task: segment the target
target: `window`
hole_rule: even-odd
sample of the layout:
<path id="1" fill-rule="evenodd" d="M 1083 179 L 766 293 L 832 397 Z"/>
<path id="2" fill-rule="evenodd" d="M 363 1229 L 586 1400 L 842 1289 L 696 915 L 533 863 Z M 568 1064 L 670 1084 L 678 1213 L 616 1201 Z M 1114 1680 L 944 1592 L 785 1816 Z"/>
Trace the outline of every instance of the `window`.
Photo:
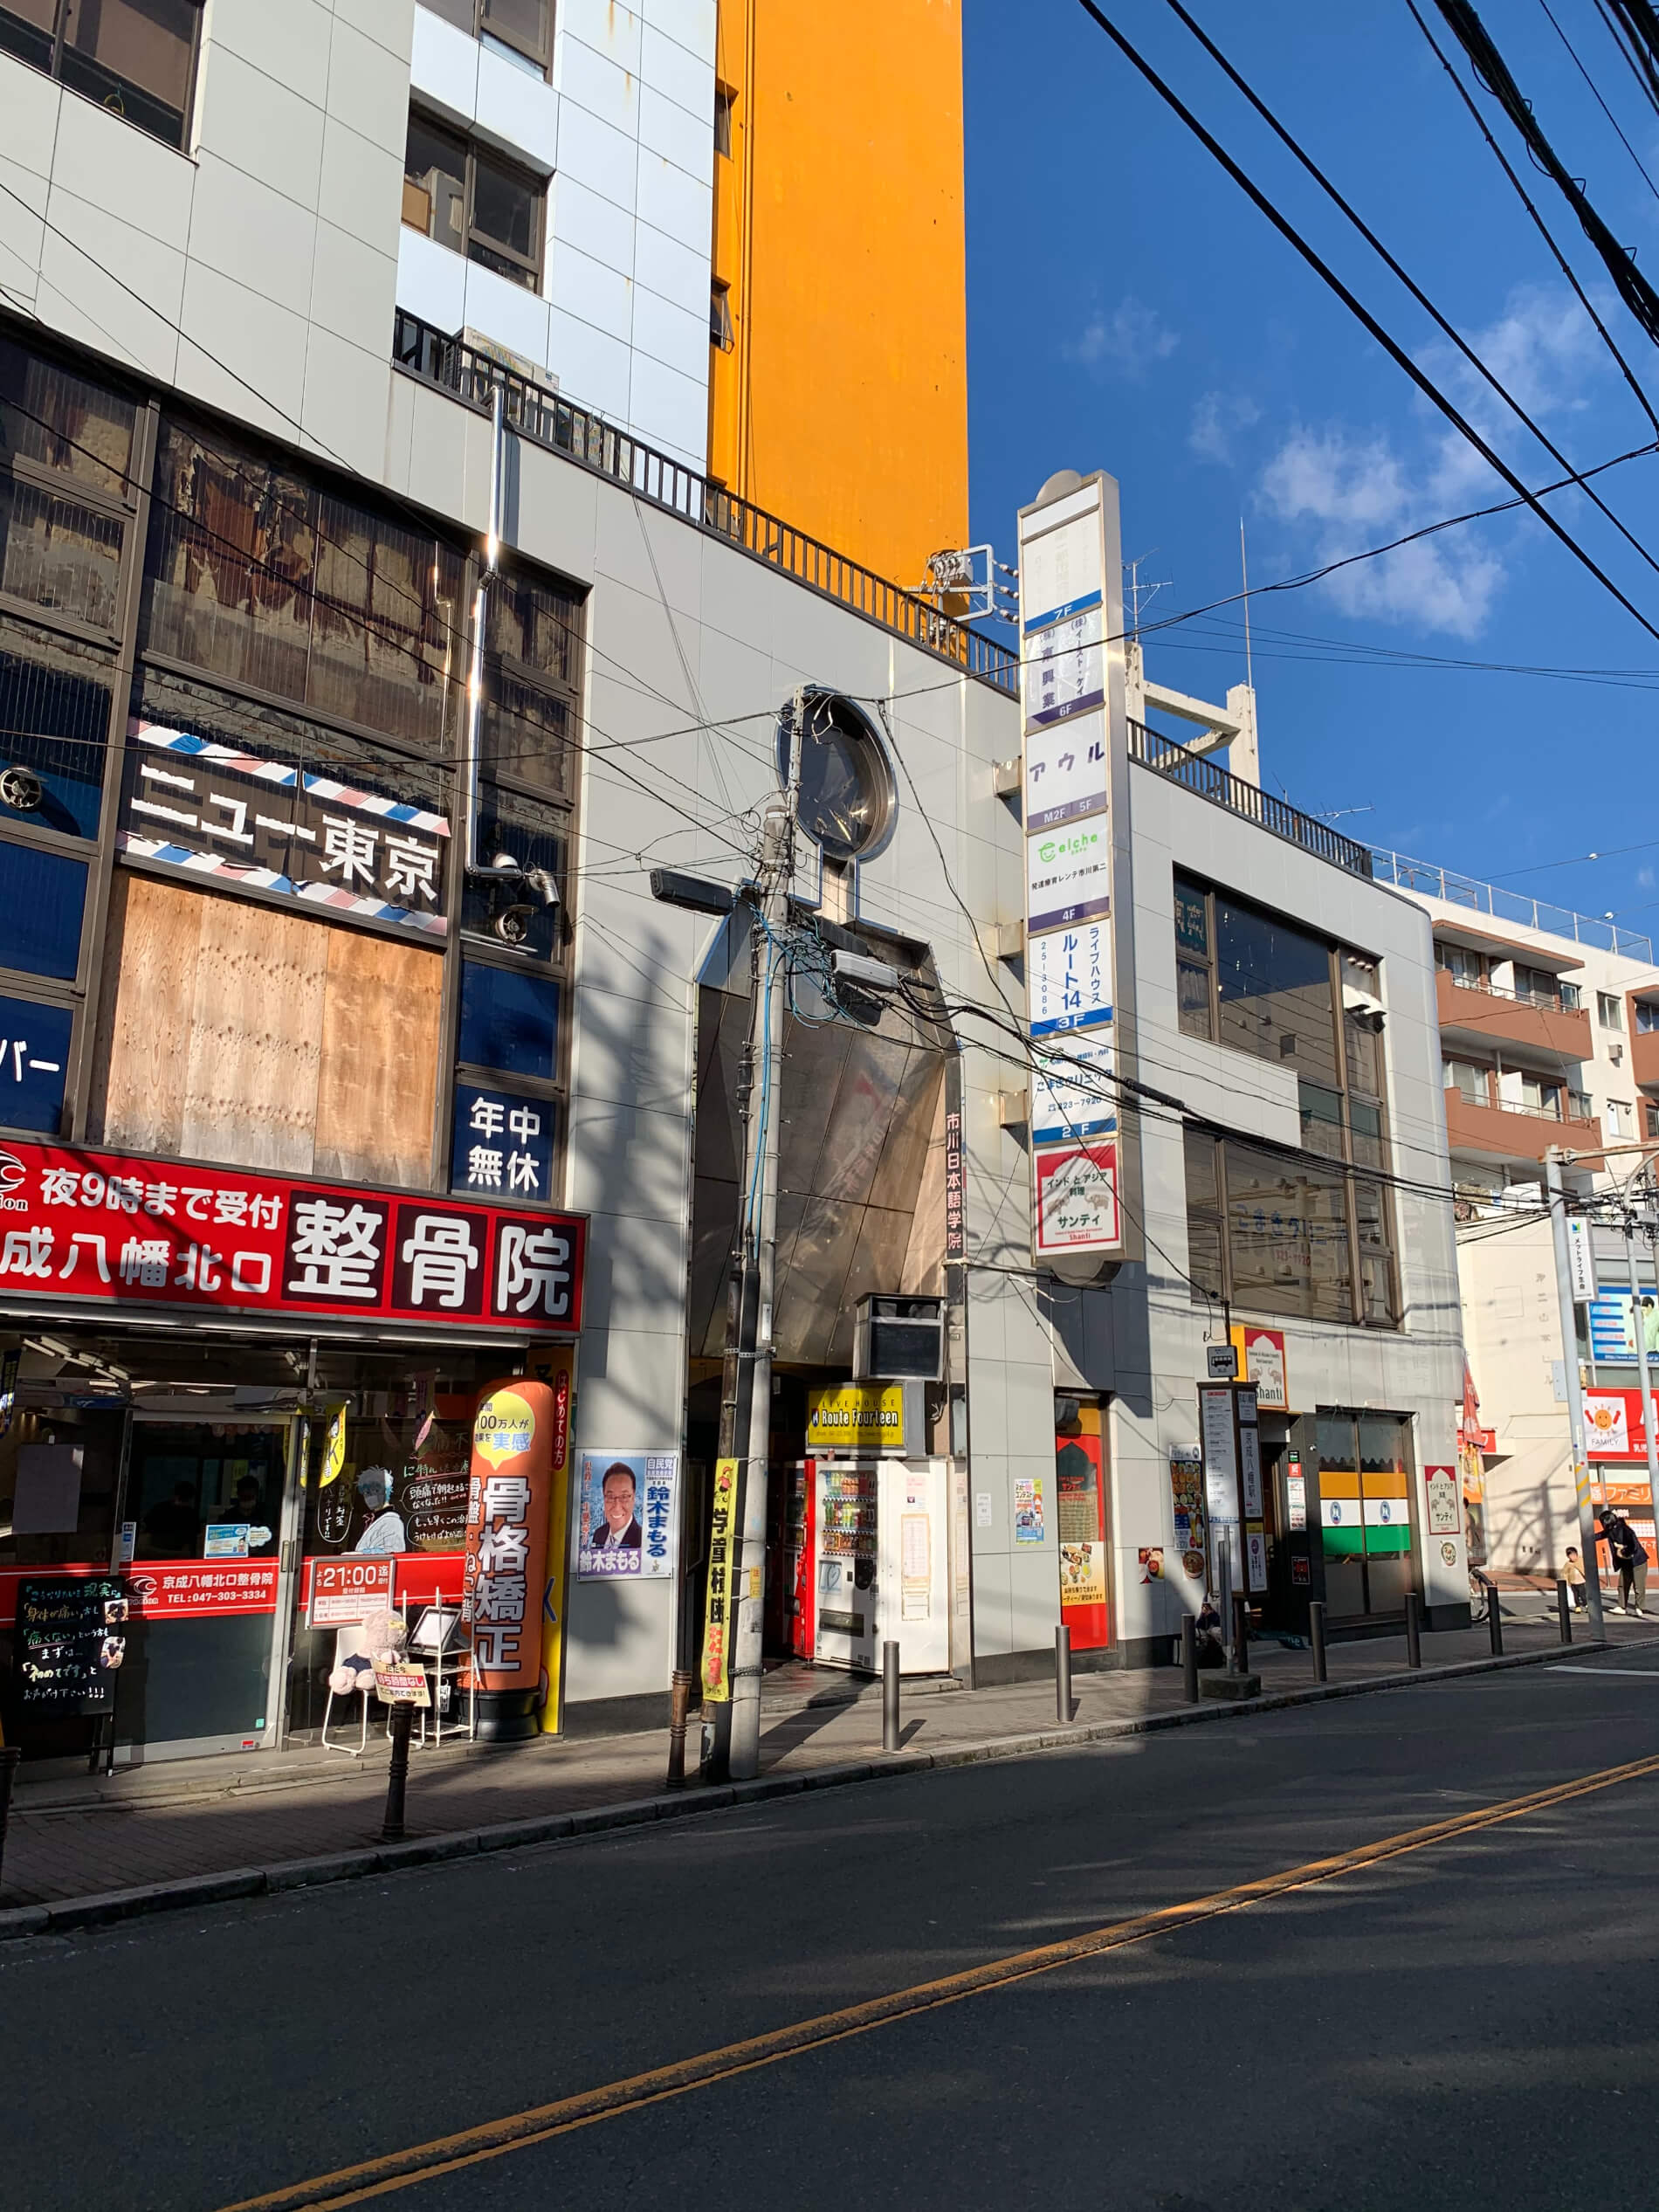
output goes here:
<path id="1" fill-rule="evenodd" d="M 1212 1005 L 1214 989 L 1208 921 L 1209 895 L 1204 888 L 1177 874 L 1174 879 L 1174 926 L 1177 961 L 1178 1019 L 1182 1034 L 1207 1039 L 1213 1037 Z"/>
<path id="2" fill-rule="evenodd" d="M 1599 991 L 1596 995 L 1597 1011 L 1599 1025 L 1605 1030 L 1621 1032 L 1623 1028 L 1623 1015 L 1621 1001 L 1617 996 Z"/>
<path id="3" fill-rule="evenodd" d="M 550 62 L 551 29 L 551 0 L 423 0 L 423 3 L 506 59 L 545 77 Z"/>
<path id="4" fill-rule="evenodd" d="M 9 340 L 0 339 L 0 591 L 43 610 L 112 633 L 117 626 L 127 486 L 135 414 L 133 403 Z"/>
<path id="5" fill-rule="evenodd" d="M 717 83 L 715 90 L 713 130 L 716 154 L 729 158 L 733 153 L 733 115 L 736 95 L 728 86 Z"/>
<path id="6" fill-rule="evenodd" d="M 734 345 L 734 335 L 729 302 L 729 285 L 715 279 L 711 285 L 710 329 L 711 342 L 721 351 L 731 351 Z"/>
<path id="7" fill-rule="evenodd" d="M 308 475 L 176 421 L 164 424 L 155 465 L 156 496 L 147 551 L 143 636 L 146 650 L 436 750 L 450 745 L 464 693 L 467 656 L 464 556 L 434 535 L 336 496 Z"/>
<path id="8" fill-rule="evenodd" d="M 1559 1083 L 1524 1071 L 1520 1078 L 1521 1102 L 1531 1111 L 1559 1120 L 1562 1109 L 1562 1087 Z"/>
<path id="9" fill-rule="evenodd" d="M 195 70 L 196 38 L 202 11 L 200 0 L 0 0 L 0 48 L 59 79 L 64 84 L 174 148 L 183 148 Z"/>
<path id="10" fill-rule="evenodd" d="M 1609 1099 L 1606 1101 L 1607 1133 L 1610 1137 L 1629 1137 L 1635 1134 L 1632 1102 Z M 1585 1103 L 1587 1111 L 1587 1099 Z M 1573 1097 L 1580 1094 L 1569 1094 Z"/>
<path id="11" fill-rule="evenodd" d="M 1517 961 L 1513 968 L 1515 997 L 1519 1001 L 1552 1010 L 1562 1004 L 1562 994 L 1557 978 L 1548 972 L 1526 966 Z"/>
<path id="12" fill-rule="evenodd" d="M 1214 1039 L 1297 1072 L 1301 1155 L 1187 1133 L 1186 1154 L 1190 1272 L 1200 1288 L 1263 1311 L 1353 1324 L 1399 1326 L 1390 1202 L 1386 1186 L 1370 1178 L 1389 1169 L 1380 964 L 1178 873 L 1174 883 L 1178 1019 L 1183 1035 Z"/>
<path id="13" fill-rule="evenodd" d="M 1650 1100 L 1643 1099 L 1644 1140 L 1653 1140 L 1659 1137 L 1659 1106 Z"/>
<path id="14" fill-rule="evenodd" d="M 549 978 L 468 958 L 464 961 L 458 1059 L 461 1064 L 549 1081 L 556 1074 L 561 992 L 557 982 Z"/>
<path id="15" fill-rule="evenodd" d="M 1635 1003 L 1635 1029 L 1638 1034 L 1649 1034 L 1659 1032 L 1659 1003 L 1638 999 Z"/>
<path id="16" fill-rule="evenodd" d="M 1463 1099 L 1470 1105 L 1486 1106 L 1491 1104 L 1491 1068 L 1461 1059 L 1447 1058 L 1443 1063 L 1444 1088 L 1456 1090 Z"/>
<path id="17" fill-rule="evenodd" d="M 1446 971 L 1457 987 L 1478 989 L 1487 989 L 1487 965 L 1484 956 L 1479 953 L 1459 946 L 1445 944 L 1436 941 L 1435 948 L 1437 967 Z"/>
<path id="18" fill-rule="evenodd" d="M 547 582 L 508 572 L 498 577 L 489 594 L 481 748 L 486 773 L 556 796 L 568 796 L 573 792 L 580 663 L 582 604 L 573 595 Z"/>
<path id="19" fill-rule="evenodd" d="M 19 844 L 0 841 L 0 968 L 71 982 L 77 973 L 87 869 L 86 863 Z"/>
<path id="20" fill-rule="evenodd" d="M 71 837 L 93 837 L 97 834 L 114 673 L 107 657 L 85 645 L 9 623 L 0 663 L 0 763 L 26 768 L 40 788 L 38 805 L 17 806 L 0 790 L 0 825 L 16 820 Z"/>
<path id="21" fill-rule="evenodd" d="M 1586 1120 L 1594 1119 L 1593 1100 L 1590 1094 L 1568 1087 L 1565 1092 L 1565 1118 Z"/>
<path id="22" fill-rule="evenodd" d="M 70 1009 L 0 996 L 0 1126 L 56 1135 L 60 1132 L 72 1021 Z"/>
<path id="23" fill-rule="evenodd" d="M 540 289 L 545 196 L 545 184 L 499 157 L 411 110 L 408 127 L 403 220 L 441 244 L 533 292 Z"/>

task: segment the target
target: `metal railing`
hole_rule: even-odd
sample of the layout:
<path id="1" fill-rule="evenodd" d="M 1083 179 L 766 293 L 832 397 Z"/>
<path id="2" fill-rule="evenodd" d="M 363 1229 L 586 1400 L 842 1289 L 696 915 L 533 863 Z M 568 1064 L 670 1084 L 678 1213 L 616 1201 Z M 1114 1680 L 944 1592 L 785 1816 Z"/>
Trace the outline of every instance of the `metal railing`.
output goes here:
<path id="1" fill-rule="evenodd" d="M 595 472 L 863 617 L 1008 694 L 1018 693 L 1018 654 L 944 614 L 917 595 L 892 583 L 637 438 L 495 357 L 398 309 L 394 320 L 394 364 L 481 411 L 490 410 L 495 385 L 503 387 L 505 418 L 520 435 Z"/>
<path id="2" fill-rule="evenodd" d="M 1499 919 L 1520 923 L 1545 934 L 1604 949 L 1650 965 L 1654 959 L 1652 940 L 1602 918 L 1592 918 L 1488 884 L 1455 874 L 1437 866 L 1380 847 L 1370 850 L 1376 879 Z"/>
<path id="3" fill-rule="evenodd" d="M 1548 1013 L 1580 1013 L 1587 1012 L 1576 987 L 1564 984 L 1557 993 L 1545 993 L 1534 988 L 1518 989 L 1496 984 L 1486 979 L 1475 979 L 1461 975 L 1449 967 L 1437 964 L 1437 972 L 1447 975 L 1453 989 L 1474 992 L 1494 999 Z"/>
<path id="4" fill-rule="evenodd" d="M 1595 1114 L 1587 1093 L 1568 1092 L 1565 1104 L 1538 1104 L 1505 1096 L 1473 1098 L 1458 1085 L 1452 1083 L 1445 1086 L 1448 1096 L 1455 1096 L 1477 1109 L 1563 1123 L 1599 1126 L 1599 1119 Z"/>
<path id="5" fill-rule="evenodd" d="M 1128 724 L 1129 757 L 1199 795 L 1294 844 L 1319 858 L 1367 879 L 1372 876 L 1372 857 L 1368 847 L 1338 833 L 1327 824 L 1232 775 L 1208 757 L 1200 755 L 1133 720 Z"/>

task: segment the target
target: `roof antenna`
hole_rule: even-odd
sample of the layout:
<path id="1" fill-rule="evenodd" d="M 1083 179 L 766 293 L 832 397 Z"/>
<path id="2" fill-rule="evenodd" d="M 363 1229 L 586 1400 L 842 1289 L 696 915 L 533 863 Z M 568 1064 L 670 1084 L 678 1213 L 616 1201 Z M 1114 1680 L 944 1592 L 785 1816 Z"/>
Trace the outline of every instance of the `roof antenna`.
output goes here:
<path id="1" fill-rule="evenodd" d="M 1241 514 L 1240 524 L 1241 571 L 1243 601 L 1244 638 L 1246 658 L 1247 684 L 1253 692 L 1249 600 L 1244 521 Z"/>

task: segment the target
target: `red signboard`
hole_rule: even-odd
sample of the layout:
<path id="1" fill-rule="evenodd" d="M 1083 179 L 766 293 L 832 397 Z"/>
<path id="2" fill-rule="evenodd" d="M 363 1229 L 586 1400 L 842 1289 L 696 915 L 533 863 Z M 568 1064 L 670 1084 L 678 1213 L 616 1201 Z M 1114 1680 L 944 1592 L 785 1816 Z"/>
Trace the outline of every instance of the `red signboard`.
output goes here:
<path id="1" fill-rule="evenodd" d="M 134 1616 L 148 1619 L 202 1618 L 274 1611 L 279 1562 L 269 1559 L 238 1561 L 159 1561 L 123 1570 L 122 1579 Z"/>
<path id="2" fill-rule="evenodd" d="M 217 1168 L 10 1140 L 0 1147 L 0 1298 L 23 1296 L 31 1306 L 67 1301 L 254 1314 L 403 1320 L 492 1331 L 579 1330 L 586 1223 L 582 1216 L 524 1211 Z"/>
<path id="3" fill-rule="evenodd" d="M 393 1609 L 397 1558 L 393 1554 L 352 1554 L 309 1560 L 306 1609 L 306 1626 L 314 1629 L 361 1623 L 376 1612 Z"/>

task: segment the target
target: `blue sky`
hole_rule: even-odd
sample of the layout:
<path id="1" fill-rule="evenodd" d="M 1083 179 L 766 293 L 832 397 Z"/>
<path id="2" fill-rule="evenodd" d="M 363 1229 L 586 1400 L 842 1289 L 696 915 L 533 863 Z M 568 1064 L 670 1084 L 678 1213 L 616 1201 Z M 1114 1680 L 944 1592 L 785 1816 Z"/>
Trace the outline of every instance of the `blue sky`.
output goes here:
<path id="1" fill-rule="evenodd" d="M 1172 582 L 1146 609 L 1149 622 L 1237 590 L 1243 515 L 1253 588 L 1505 495 L 1505 490 L 1070 0 L 965 0 L 973 532 L 1009 558 L 1015 510 L 1055 468 L 1105 466 L 1122 485 L 1125 555 L 1152 553 L 1143 575 Z M 1310 810 L 1372 808 L 1338 821 L 1348 833 L 1659 935 L 1659 810 L 1655 808 L 1659 646 L 1526 512 L 1466 526 L 1314 587 L 1252 601 L 1264 782 Z M 1313 0 L 1187 1 L 1196 18 L 1456 327 L 1580 468 L 1645 442 L 1654 432 L 1400 0 L 1331 9 Z M 1137 46 L 1529 485 L 1560 473 L 1255 117 L 1161 0 L 1103 0 Z M 1489 0 L 1483 17 L 1566 166 L 1659 285 L 1659 201 L 1600 112 L 1538 0 Z M 1491 100 L 1475 97 L 1658 410 L 1659 352 L 1618 301 L 1555 188 L 1533 170 Z M 1243 630 L 1236 606 L 1148 640 L 1150 675 L 1216 699 L 1243 676 Z M 1659 127 L 1588 0 L 1549 1 L 1643 164 L 1659 184 Z M 1659 580 L 1577 493 L 1551 502 L 1561 520 L 1659 628 Z M 1645 457 L 1599 479 L 1604 495 L 1642 542 L 1659 550 L 1659 457 Z M 1633 672 L 1651 686 L 1365 663 L 1374 652 Z"/>

